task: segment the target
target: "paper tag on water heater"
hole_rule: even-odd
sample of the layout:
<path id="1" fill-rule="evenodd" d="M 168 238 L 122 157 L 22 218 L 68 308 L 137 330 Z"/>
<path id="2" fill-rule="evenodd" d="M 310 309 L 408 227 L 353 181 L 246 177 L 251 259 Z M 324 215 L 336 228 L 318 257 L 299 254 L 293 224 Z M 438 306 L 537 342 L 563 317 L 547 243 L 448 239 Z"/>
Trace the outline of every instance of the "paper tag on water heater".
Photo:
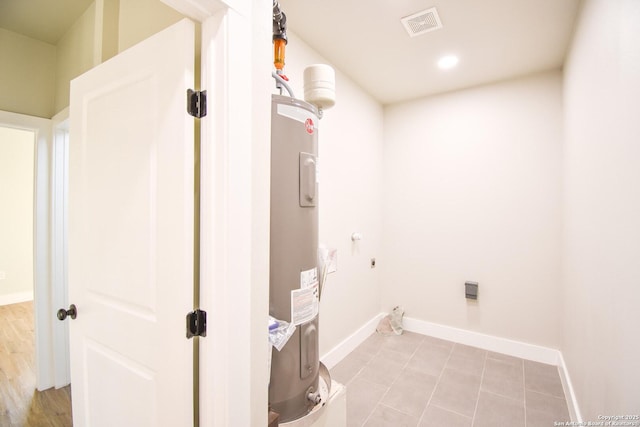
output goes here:
<path id="1" fill-rule="evenodd" d="M 300 288 L 303 289 L 308 288 L 314 286 L 318 284 L 318 276 L 317 267 L 306 271 L 301 271 L 300 276 Z"/>

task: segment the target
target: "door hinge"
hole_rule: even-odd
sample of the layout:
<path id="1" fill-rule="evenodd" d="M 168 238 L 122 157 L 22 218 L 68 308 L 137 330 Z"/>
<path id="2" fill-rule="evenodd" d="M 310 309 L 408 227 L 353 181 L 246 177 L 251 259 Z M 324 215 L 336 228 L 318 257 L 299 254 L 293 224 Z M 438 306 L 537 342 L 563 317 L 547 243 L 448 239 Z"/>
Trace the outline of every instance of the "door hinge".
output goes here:
<path id="1" fill-rule="evenodd" d="M 207 112 L 206 91 L 195 91 L 191 89 L 187 89 L 187 110 L 190 115 L 197 118 L 201 118 L 206 116 Z"/>
<path id="2" fill-rule="evenodd" d="M 202 337 L 206 337 L 206 312 L 199 309 L 197 309 L 192 312 L 188 313 L 186 317 L 186 336 L 188 339 L 197 336 Z"/>

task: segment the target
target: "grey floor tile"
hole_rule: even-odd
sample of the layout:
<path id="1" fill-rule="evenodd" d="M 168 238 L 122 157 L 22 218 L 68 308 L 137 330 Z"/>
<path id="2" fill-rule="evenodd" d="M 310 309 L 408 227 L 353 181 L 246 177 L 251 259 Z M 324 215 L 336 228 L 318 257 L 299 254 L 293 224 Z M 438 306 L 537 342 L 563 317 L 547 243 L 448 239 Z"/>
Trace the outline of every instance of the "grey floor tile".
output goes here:
<path id="1" fill-rule="evenodd" d="M 478 400 L 476 412 L 474 419 L 473 427 L 498 427 L 525 426 L 525 413 L 524 402 L 487 392 L 481 391 Z"/>
<path id="2" fill-rule="evenodd" d="M 569 414 L 565 398 L 558 398 L 547 394 L 539 393 L 530 390 L 526 390 L 525 402 L 526 410 L 526 422 L 527 427 L 535 427 L 552 426 L 556 422 L 563 422 L 569 420 Z"/>
<path id="3" fill-rule="evenodd" d="M 419 418 L 423 413 L 436 385 L 437 377 L 432 376 L 418 371 L 414 371 L 410 369 L 404 369 L 397 379 L 396 379 L 382 399 L 381 403 L 399 411 Z"/>
<path id="4" fill-rule="evenodd" d="M 493 393 L 519 401 L 524 403 L 524 388 L 522 382 L 519 383 L 502 379 L 492 378 L 483 378 L 481 386 L 482 391 Z"/>
<path id="5" fill-rule="evenodd" d="M 407 354 L 411 356 L 423 341 L 424 340 L 424 336 L 420 334 L 405 331 L 400 335 L 394 335 L 386 336 L 382 347 Z"/>
<path id="6" fill-rule="evenodd" d="M 401 352 L 393 349 L 387 348 L 381 348 L 379 352 L 376 357 L 386 359 L 391 361 L 397 363 L 404 365 L 408 362 L 411 357 L 411 353 Z"/>
<path id="7" fill-rule="evenodd" d="M 524 379 L 522 362 L 521 360 L 518 367 L 518 363 L 505 362 L 492 358 L 487 358 L 484 373 L 482 379 L 481 389 L 490 392 L 522 401 L 524 401 Z"/>
<path id="8" fill-rule="evenodd" d="M 472 427 L 472 418 L 446 410 L 430 404 L 426 409 L 418 427 Z"/>
<path id="9" fill-rule="evenodd" d="M 378 354 L 366 365 L 362 369 L 355 378 L 361 378 L 381 385 L 387 387 L 389 387 L 398 376 L 402 370 L 405 364 L 388 357 L 388 355 L 382 354 Z"/>
<path id="10" fill-rule="evenodd" d="M 519 366 L 522 370 L 523 366 L 523 359 L 499 353 L 488 351 L 487 358 L 510 364 L 515 366 Z"/>
<path id="11" fill-rule="evenodd" d="M 525 389 L 558 397 L 565 398 L 564 393 L 558 371 L 557 366 L 526 360 L 525 359 L 524 365 Z"/>
<path id="12" fill-rule="evenodd" d="M 375 332 L 367 338 L 364 342 L 360 344 L 356 350 L 363 353 L 367 354 L 371 357 L 375 356 L 382 347 L 383 347 L 386 337 Z"/>
<path id="13" fill-rule="evenodd" d="M 378 384 L 362 379 L 356 377 L 347 387 L 347 425 L 351 427 L 361 426 L 372 412 L 384 394 L 387 390 L 387 388 Z"/>
<path id="14" fill-rule="evenodd" d="M 367 362 L 377 355 L 382 345 L 376 344 L 374 340 L 367 345 L 363 346 L 359 346 L 350 354 L 356 354 L 360 358 L 367 361 Z"/>
<path id="15" fill-rule="evenodd" d="M 468 416 L 473 416 L 480 386 L 480 377 L 475 375 L 447 368 L 445 368 L 440 378 L 430 402 L 439 407 Z"/>
<path id="16" fill-rule="evenodd" d="M 479 376 L 482 375 L 487 354 L 486 350 L 460 344 L 455 344 L 453 348 L 449 359 L 448 359 L 446 367 Z"/>
<path id="17" fill-rule="evenodd" d="M 364 425 L 366 427 L 416 427 L 418 422 L 418 418 L 405 414 L 394 409 L 381 404 L 378 404 L 375 409 Z"/>
<path id="18" fill-rule="evenodd" d="M 457 343 L 455 343 L 453 347 L 452 355 L 459 355 L 464 357 L 477 358 L 485 358 L 488 352 L 489 351 L 480 348 L 466 345 Z"/>
<path id="19" fill-rule="evenodd" d="M 336 381 L 345 385 L 347 385 L 362 369 L 371 359 L 361 354 L 362 352 L 354 351 L 348 355 L 335 366 L 330 371 L 331 378 Z"/>
<path id="20" fill-rule="evenodd" d="M 406 367 L 432 375 L 439 376 L 444 368 L 447 361 L 448 360 L 453 346 L 441 346 L 425 340 L 416 350 L 409 361 Z"/>
<path id="21" fill-rule="evenodd" d="M 358 346 L 358 350 L 360 350 L 371 354 L 371 356 L 375 356 L 382 347 L 383 347 L 387 337 L 376 332 L 368 336 L 366 340 L 365 340 Z"/>
<path id="22" fill-rule="evenodd" d="M 424 336 L 424 337 L 423 341 L 421 345 L 427 345 L 433 347 L 442 347 L 446 349 L 450 350 L 453 348 L 454 344 L 453 342 L 438 338 L 429 336 Z"/>
<path id="23" fill-rule="evenodd" d="M 490 358 L 487 358 L 484 375 L 523 383 L 524 379 L 524 374 L 522 361 L 518 364 L 512 363 Z"/>
<path id="24" fill-rule="evenodd" d="M 455 348 L 447 362 L 446 367 L 447 368 L 453 369 L 480 377 L 482 375 L 486 358 L 486 354 L 465 355 L 455 352 Z"/>
<path id="25" fill-rule="evenodd" d="M 375 333 L 331 370 L 332 378 L 347 385 L 347 427 L 373 426 L 466 427 L 503 427 L 527 427 L 550 426 L 555 421 L 567 421 L 569 416 L 557 367 L 480 349 L 418 334 L 406 332 L 399 336 L 385 336 Z"/>

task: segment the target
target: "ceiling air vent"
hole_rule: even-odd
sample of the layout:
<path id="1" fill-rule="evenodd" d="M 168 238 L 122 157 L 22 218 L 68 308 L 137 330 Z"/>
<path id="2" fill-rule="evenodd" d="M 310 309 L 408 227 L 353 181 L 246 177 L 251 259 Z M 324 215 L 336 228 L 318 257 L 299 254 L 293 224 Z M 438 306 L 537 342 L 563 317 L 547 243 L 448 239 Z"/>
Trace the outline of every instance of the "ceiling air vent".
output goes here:
<path id="1" fill-rule="evenodd" d="M 401 21 L 410 36 L 413 37 L 442 28 L 442 24 L 440 20 L 439 16 L 435 7 L 418 12 L 406 17 L 402 18 Z"/>

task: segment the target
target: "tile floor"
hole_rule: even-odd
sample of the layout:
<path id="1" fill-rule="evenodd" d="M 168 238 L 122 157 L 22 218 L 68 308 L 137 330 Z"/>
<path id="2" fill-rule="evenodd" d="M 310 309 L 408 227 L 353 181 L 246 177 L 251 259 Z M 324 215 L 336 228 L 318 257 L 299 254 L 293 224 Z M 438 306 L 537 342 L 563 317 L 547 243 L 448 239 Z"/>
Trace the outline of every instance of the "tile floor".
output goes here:
<path id="1" fill-rule="evenodd" d="M 347 386 L 347 427 L 400 426 L 427 427 L 524 427 L 553 426 L 555 421 L 569 421 L 568 411 L 557 367 L 534 362 L 409 332 L 399 336 L 383 336 L 375 333 L 331 370 L 332 378 Z"/>

